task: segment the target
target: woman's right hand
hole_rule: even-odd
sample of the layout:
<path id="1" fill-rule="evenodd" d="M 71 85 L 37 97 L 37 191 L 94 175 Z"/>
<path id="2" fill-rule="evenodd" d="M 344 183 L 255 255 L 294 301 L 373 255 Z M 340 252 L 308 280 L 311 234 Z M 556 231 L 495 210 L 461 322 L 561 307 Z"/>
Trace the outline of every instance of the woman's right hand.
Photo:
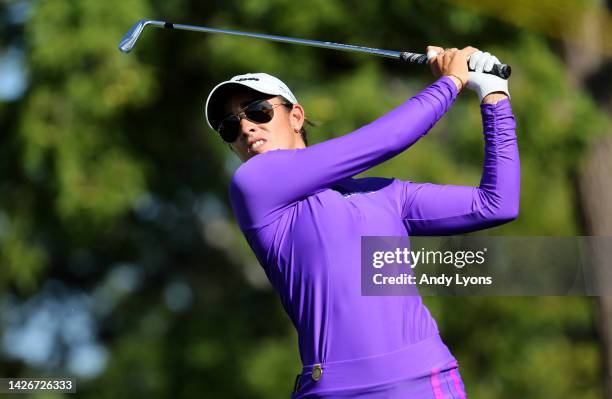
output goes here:
<path id="1" fill-rule="evenodd" d="M 469 79 L 467 87 L 477 93 L 482 103 L 495 103 L 500 100 L 510 97 L 508 86 L 508 80 L 485 72 L 490 72 L 495 64 L 501 63 L 495 56 L 487 52 L 479 51 L 471 55 L 469 62 L 469 67 L 474 72 L 469 72 Z"/>
<path id="2" fill-rule="evenodd" d="M 456 82 L 459 91 L 467 84 L 469 76 L 468 71 L 468 62 L 469 56 L 479 50 L 470 46 L 464 48 L 460 50 L 456 48 L 446 49 L 436 46 L 427 46 L 426 51 L 428 58 L 428 63 L 435 77 L 448 76 Z"/>

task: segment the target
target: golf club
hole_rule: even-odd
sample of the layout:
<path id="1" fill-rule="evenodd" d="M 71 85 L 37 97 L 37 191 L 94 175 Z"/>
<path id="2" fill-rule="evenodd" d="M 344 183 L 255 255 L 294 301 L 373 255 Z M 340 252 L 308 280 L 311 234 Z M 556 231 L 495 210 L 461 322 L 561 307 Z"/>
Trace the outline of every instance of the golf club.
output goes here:
<path id="1" fill-rule="evenodd" d="M 124 36 L 119 44 L 119 48 L 122 52 L 126 53 L 131 51 L 143 30 L 147 26 L 152 26 L 160 28 L 186 30 L 193 31 L 211 33 L 218 33 L 255 38 L 287 43 L 332 49 L 351 52 L 364 53 L 396 59 L 406 62 L 417 64 L 427 64 L 427 57 L 425 54 L 395 51 L 373 48 L 351 45 L 329 42 L 324 42 L 312 40 L 256 33 L 238 31 L 172 23 L 154 20 L 143 20 L 137 22 Z M 500 77 L 504 79 L 508 79 L 511 73 L 511 69 L 509 65 L 505 64 L 495 64 L 489 73 Z"/>

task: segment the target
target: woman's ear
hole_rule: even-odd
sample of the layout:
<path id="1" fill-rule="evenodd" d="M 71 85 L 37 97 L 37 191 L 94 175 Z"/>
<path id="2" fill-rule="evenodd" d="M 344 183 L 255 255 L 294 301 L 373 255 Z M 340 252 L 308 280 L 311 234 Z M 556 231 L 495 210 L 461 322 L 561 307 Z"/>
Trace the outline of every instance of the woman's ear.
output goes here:
<path id="1" fill-rule="evenodd" d="M 294 104 L 293 107 L 290 112 L 290 122 L 292 126 L 294 129 L 298 129 L 298 131 L 302 128 L 305 119 L 305 115 L 303 107 L 299 104 Z"/>

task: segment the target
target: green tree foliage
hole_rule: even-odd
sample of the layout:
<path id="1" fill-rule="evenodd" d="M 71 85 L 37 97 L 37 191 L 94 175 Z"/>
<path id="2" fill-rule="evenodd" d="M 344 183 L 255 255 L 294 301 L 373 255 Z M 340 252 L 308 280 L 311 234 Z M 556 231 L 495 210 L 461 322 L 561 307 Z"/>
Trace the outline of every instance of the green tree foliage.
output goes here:
<path id="1" fill-rule="evenodd" d="M 468 44 L 489 50 L 513 66 L 512 101 L 517 118 L 522 165 L 521 215 L 517 221 L 479 234 L 579 235 L 573 177 L 589 141 L 612 126 L 587 93 L 565 81 L 563 64 L 547 37 L 478 13 L 460 2 L 391 0 L 376 2 L 314 0 L 305 4 L 284 0 L 254 0 L 222 2 L 134 0 L 82 1 L 31 1 L 27 21 L 11 30 L 2 30 L 1 48 L 18 39 L 28 54 L 29 90 L 16 102 L 0 102 L 0 303 L 5 314 L 44 292 L 52 281 L 64 295 L 82 294 L 89 299 L 95 334 L 108 354 L 105 368 L 92 378 L 79 380 L 79 398 L 156 397 L 264 398 L 287 397 L 300 366 L 295 332 L 234 222 L 226 193 L 229 177 L 239 162 L 203 121 L 203 102 L 213 85 L 238 73 L 263 71 L 279 76 L 293 89 L 310 118 L 321 123 L 309 132 L 313 143 L 347 133 L 405 101 L 433 80 L 429 70 L 372 57 L 233 37 L 146 29 L 131 55 L 116 50 L 120 37 L 141 17 L 395 49 L 422 51 L 427 44 L 461 47 Z M 469 396 L 475 398 L 601 397 L 601 366 L 590 301 L 585 298 L 426 298 L 446 341 L 459 360 Z M 482 140 L 477 96 L 466 91 L 439 124 L 410 150 L 366 173 L 419 181 L 477 185 L 481 174 Z M 0 376 L 35 375 L 66 367 L 73 342 L 67 340 L 53 350 L 61 360 L 51 368 L 12 358 L 0 363 Z M 0 333 L 6 335 L 18 322 L 5 316 Z M 10 3 L 0 3 L 0 21 L 7 21 Z"/>

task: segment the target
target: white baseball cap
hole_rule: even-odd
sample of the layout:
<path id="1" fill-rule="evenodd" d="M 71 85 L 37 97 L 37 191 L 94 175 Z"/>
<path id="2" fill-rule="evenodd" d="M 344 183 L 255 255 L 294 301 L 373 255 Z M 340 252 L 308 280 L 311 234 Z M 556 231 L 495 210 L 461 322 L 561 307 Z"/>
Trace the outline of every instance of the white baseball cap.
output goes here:
<path id="1" fill-rule="evenodd" d="M 248 74 L 238 75 L 215 86 L 208 96 L 205 107 L 205 117 L 209 126 L 214 130 L 213 125 L 218 125 L 223 114 L 223 108 L 224 102 L 233 89 L 245 86 L 261 93 L 271 95 L 280 95 L 293 104 L 298 102 L 296 98 L 286 84 L 279 79 L 271 75 L 264 73 L 246 73 Z"/>

